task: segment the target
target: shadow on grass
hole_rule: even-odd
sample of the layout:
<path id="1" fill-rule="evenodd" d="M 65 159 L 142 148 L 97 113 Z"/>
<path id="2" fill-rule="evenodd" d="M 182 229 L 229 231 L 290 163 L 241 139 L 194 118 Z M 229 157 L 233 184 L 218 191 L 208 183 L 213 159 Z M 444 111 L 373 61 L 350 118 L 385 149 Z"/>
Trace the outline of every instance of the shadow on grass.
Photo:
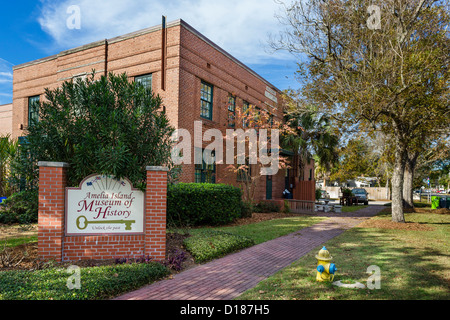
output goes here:
<path id="1" fill-rule="evenodd" d="M 299 299 L 310 300 L 314 299 L 365 300 L 396 300 L 400 299 L 409 300 L 450 300 L 450 284 L 449 279 L 450 267 L 448 251 L 445 239 L 435 241 L 447 226 L 443 225 L 438 227 L 440 231 L 421 231 L 395 230 L 368 228 L 354 228 L 328 241 L 324 238 L 324 243 L 316 247 L 301 259 L 244 294 L 238 299 Z M 371 274 L 366 273 L 369 266 L 374 265 L 379 266 L 381 275 L 381 289 L 359 289 L 339 288 L 329 283 L 315 282 L 317 261 L 314 256 L 324 244 L 330 252 L 337 267 L 337 272 L 334 280 L 349 280 L 353 282 L 360 282 L 366 285 Z M 328 233 L 333 233 L 334 229 L 329 229 Z M 381 216 L 388 215 L 382 212 Z"/>

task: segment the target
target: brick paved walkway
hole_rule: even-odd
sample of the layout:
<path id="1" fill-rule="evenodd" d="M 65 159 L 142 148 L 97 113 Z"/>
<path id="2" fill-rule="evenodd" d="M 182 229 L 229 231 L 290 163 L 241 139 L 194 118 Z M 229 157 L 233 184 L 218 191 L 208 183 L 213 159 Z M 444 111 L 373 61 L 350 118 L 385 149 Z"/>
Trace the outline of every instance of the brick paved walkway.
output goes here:
<path id="1" fill-rule="evenodd" d="M 171 279 L 163 280 L 115 298 L 119 300 L 230 300 L 238 296 L 247 290 L 255 286 L 261 281 L 297 260 L 313 249 L 340 234 L 344 231 L 355 226 L 364 220 L 376 214 L 384 208 L 383 206 L 370 206 L 356 212 L 335 214 L 331 213 L 321 214 L 329 218 L 312 226 L 273 240 L 265 242 L 213 261 L 184 271 L 176 275 Z"/>

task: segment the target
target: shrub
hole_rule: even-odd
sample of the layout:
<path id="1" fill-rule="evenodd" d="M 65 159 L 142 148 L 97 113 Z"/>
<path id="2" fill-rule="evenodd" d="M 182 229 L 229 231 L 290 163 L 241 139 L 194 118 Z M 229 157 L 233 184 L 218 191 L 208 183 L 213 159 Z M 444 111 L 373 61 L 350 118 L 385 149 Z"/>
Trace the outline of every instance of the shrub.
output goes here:
<path id="1" fill-rule="evenodd" d="M 180 184 L 169 185 L 167 192 L 167 219 L 168 223 L 177 226 L 217 225 L 226 224 L 241 216 L 241 209 L 242 205 L 241 192 L 239 188 L 233 186 L 221 184 L 195 183 L 178 183 Z"/>
<path id="2" fill-rule="evenodd" d="M 347 188 L 345 188 L 342 190 L 343 196 L 352 196 L 352 194 L 351 189 Z"/>
<path id="3" fill-rule="evenodd" d="M 232 252 L 238 250 L 251 246 L 255 244 L 254 240 L 238 235 L 212 230 L 202 230 L 185 239 L 184 244 L 185 248 L 191 253 L 196 262 L 205 262 Z"/>
<path id="4" fill-rule="evenodd" d="M 187 257 L 187 255 L 185 251 L 176 249 L 175 252 L 169 253 L 168 257 L 167 258 L 163 263 L 168 268 L 173 270 L 178 271 L 182 270 L 183 266 L 182 266 L 184 261 L 186 261 Z"/>
<path id="5" fill-rule="evenodd" d="M 127 177 L 135 187 L 144 189 L 146 177 L 146 166 L 171 165 L 171 154 L 172 144 L 171 135 L 174 130 L 162 106 L 163 102 L 160 96 L 156 95 L 139 83 L 130 81 L 125 73 L 118 75 L 111 73 L 96 80 L 93 73 L 84 80 L 65 81 L 60 88 L 45 89 L 45 100 L 36 106 L 39 111 L 39 120 L 27 127 L 26 143 L 21 147 L 30 149 L 32 157 L 25 158 L 32 164 L 31 172 L 37 172 L 37 161 L 50 161 L 67 162 L 72 166 L 67 172 L 68 186 L 77 186 L 82 179 L 91 174 L 111 174 L 118 178 Z"/>
<path id="6" fill-rule="evenodd" d="M 255 212 L 255 207 L 252 202 L 247 201 L 243 201 L 241 207 L 241 216 L 242 218 L 246 218 L 251 217 L 253 212 Z"/>
<path id="7" fill-rule="evenodd" d="M 279 212 L 280 210 L 280 206 L 277 204 L 273 202 L 265 201 L 260 201 L 255 207 L 255 208 L 254 212 L 263 213 Z"/>
<path id="8" fill-rule="evenodd" d="M 289 202 L 288 200 L 284 200 L 284 202 L 282 210 L 283 213 L 290 213 L 290 207 Z"/>
<path id="9" fill-rule="evenodd" d="M 31 190 L 27 190 L 16 193 L 4 200 L 0 206 L 0 223 L 8 224 L 17 223 L 23 224 L 36 223 L 38 218 L 38 191 L 33 189 Z"/>
<path id="10" fill-rule="evenodd" d="M 11 139 L 10 134 L 6 135 L 0 135 L 0 197 L 5 197 L 11 195 L 13 191 L 13 188 L 10 183 L 11 167 L 11 161 L 17 152 L 18 142 Z"/>
<path id="11" fill-rule="evenodd" d="M 315 200 L 318 200 L 322 198 L 322 190 L 319 188 L 318 187 L 315 191 Z"/>
<path id="12" fill-rule="evenodd" d="M 136 289 L 144 285 L 162 278 L 169 274 L 168 269 L 159 263 L 151 262 L 149 263 L 137 263 L 85 268 L 81 268 L 80 275 L 81 288 L 69 290 L 67 286 L 67 282 L 71 274 L 67 273 L 66 269 L 57 269 L 53 268 L 34 271 L 8 271 L 0 272 L 0 300 L 85 300 L 106 299 L 128 291 Z"/>

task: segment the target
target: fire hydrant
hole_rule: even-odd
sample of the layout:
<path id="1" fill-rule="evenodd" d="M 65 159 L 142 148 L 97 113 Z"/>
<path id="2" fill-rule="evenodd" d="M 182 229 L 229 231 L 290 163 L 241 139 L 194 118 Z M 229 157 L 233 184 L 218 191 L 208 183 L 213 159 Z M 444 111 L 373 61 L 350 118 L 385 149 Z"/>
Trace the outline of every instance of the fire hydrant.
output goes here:
<path id="1" fill-rule="evenodd" d="M 316 280 L 319 281 L 333 281 L 334 277 L 334 275 L 337 269 L 334 263 L 329 263 L 332 259 L 332 257 L 326 247 L 324 246 L 315 257 L 318 261 L 317 272 Z"/>

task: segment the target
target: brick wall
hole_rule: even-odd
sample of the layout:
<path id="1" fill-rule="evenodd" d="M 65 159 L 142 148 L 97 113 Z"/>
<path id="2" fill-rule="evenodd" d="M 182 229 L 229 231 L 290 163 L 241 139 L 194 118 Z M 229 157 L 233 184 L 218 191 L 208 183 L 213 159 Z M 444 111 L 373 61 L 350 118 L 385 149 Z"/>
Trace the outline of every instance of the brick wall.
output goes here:
<path id="1" fill-rule="evenodd" d="M 126 72 L 132 81 L 135 76 L 152 73 L 152 90 L 161 97 L 172 126 L 189 130 L 193 138 L 194 121 L 203 120 L 203 131 L 212 128 L 221 129 L 224 134 L 227 127 L 227 100 L 230 93 L 236 96 L 236 108 L 241 109 L 244 101 L 271 112 L 277 120 L 282 120 L 283 112 L 280 102 L 280 92 L 257 74 L 202 35 L 182 20 L 168 23 L 167 39 L 166 86 L 164 91 L 161 85 L 162 68 L 161 51 L 161 25 L 111 39 L 100 41 L 62 52 L 56 55 L 14 67 L 13 112 L 13 136 L 17 137 L 26 134 L 26 126 L 28 122 L 28 97 L 38 95 L 44 100 L 44 88 L 55 88 L 73 76 L 88 73 L 95 69 L 99 76 L 107 72 L 121 73 Z M 209 120 L 200 118 L 200 84 L 203 79 L 214 86 L 213 119 Z M 238 185 L 237 176 L 229 171 L 225 165 L 216 165 L 216 182 Z M 280 197 L 284 186 L 284 169 L 272 179 L 273 197 Z M 181 182 L 195 182 L 195 164 L 185 164 L 180 177 Z M 258 185 L 257 199 L 264 199 L 266 195 L 266 180 L 263 176 Z M 266 96 L 266 90 L 275 90 L 278 102 L 274 102 Z M 210 143 L 205 141 L 204 147 Z M 192 160 L 194 150 L 192 146 Z"/>
<path id="2" fill-rule="evenodd" d="M 147 185 L 144 216 L 145 226 L 143 235 L 89 235 L 65 236 L 65 200 L 66 170 L 70 170 L 67 164 L 55 162 L 40 162 L 39 181 L 38 243 L 39 257 L 43 260 L 68 261 L 76 261 L 86 259 L 101 259 L 99 260 L 127 257 L 149 256 L 156 260 L 164 260 L 166 248 L 166 200 L 167 168 L 157 167 L 147 167 Z"/>
<path id="3" fill-rule="evenodd" d="M 203 121 L 203 133 L 207 130 L 212 128 L 221 129 L 223 136 L 228 128 L 228 111 L 227 106 L 229 93 L 236 97 L 236 109 L 242 110 L 244 101 L 272 113 L 277 121 L 282 121 L 283 111 L 280 103 L 276 104 L 265 96 L 266 87 L 274 88 L 270 84 L 261 78 L 206 38 L 200 35 L 186 23 L 181 29 L 180 68 L 180 98 L 178 110 L 179 116 L 178 127 L 186 129 L 193 133 L 194 121 Z M 213 86 L 213 103 L 212 120 L 205 119 L 200 116 L 200 88 L 202 79 Z M 228 169 L 226 164 L 217 164 L 216 169 L 216 182 L 230 184 L 238 186 L 242 184 L 237 180 L 237 175 Z M 273 197 L 281 197 L 284 186 L 284 170 L 280 170 L 272 179 L 272 191 Z M 195 176 L 195 165 L 183 165 L 181 180 L 185 182 L 194 182 Z M 266 177 L 262 176 L 258 181 L 255 198 L 261 200 L 266 198 Z M 211 142 L 203 142 L 204 149 Z M 278 91 L 277 100 L 282 100 Z M 194 148 L 192 148 L 191 158 L 193 159 Z"/>
<path id="4" fill-rule="evenodd" d="M 8 135 L 6 134 L 12 135 L 12 104 L 7 104 L 3 105 L 0 105 L 0 136 L 1 136 Z"/>
<path id="5" fill-rule="evenodd" d="M 61 261 L 63 252 L 65 204 L 66 169 L 69 166 L 65 163 L 41 163 L 39 173 L 39 196 L 38 219 L 38 246 L 40 258 L 44 260 L 52 260 Z"/>

